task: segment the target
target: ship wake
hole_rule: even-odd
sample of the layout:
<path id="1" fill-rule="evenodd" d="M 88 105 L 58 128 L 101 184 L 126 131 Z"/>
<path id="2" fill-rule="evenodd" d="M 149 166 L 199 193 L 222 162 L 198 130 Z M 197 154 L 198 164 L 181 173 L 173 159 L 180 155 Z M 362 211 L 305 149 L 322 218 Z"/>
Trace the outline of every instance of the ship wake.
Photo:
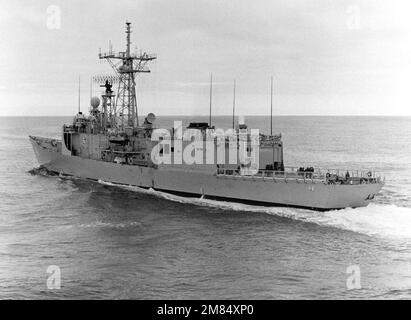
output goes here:
<path id="1" fill-rule="evenodd" d="M 100 184 L 119 187 L 131 191 L 140 192 L 152 195 L 176 202 L 216 208 L 226 211 L 247 212 L 262 213 L 305 222 L 312 223 L 323 226 L 332 227 L 377 237 L 397 239 L 411 239 L 411 208 L 388 204 L 372 203 L 366 207 L 356 208 L 349 208 L 322 212 L 305 209 L 301 209 L 285 207 L 270 207 L 256 206 L 234 202 L 220 201 L 202 198 L 192 198 L 179 196 L 151 189 L 145 189 L 133 186 L 127 186 L 114 184 L 99 180 Z"/>
<path id="2" fill-rule="evenodd" d="M 36 167 L 28 171 L 31 175 L 35 175 L 49 177 L 58 176 L 58 174 L 53 172 L 42 166 L 38 166 L 40 167 Z"/>

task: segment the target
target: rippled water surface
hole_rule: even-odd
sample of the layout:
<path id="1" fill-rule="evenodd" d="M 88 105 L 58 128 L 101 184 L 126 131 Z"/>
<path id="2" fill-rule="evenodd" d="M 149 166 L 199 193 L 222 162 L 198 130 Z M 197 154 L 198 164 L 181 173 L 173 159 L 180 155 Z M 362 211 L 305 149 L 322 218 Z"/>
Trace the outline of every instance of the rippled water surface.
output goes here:
<path id="1" fill-rule="evenodd" d="M 0 118 L 0 298 L 167 298 L 197 298 L 284 299 L 411 298 L 411 118 L 379 117 L 276 117 L 274 127 L 283 134 L 286 166 L 318 166 L 331 168 L 374 169 L 385 174 L 386 184 L 381 193 L 369 207 L 325 212 L 278 207 L 272 208 L 173 196 L 152 190 L 144 190 L 134 187 L 117 187 L 105 182 L 100 183 L 58 177 L 39 169 L 28 139 L 28 134 L 58 137 L 62 125 L 71 118 Z M 347 290 L 347 268 L 353 265 L 360 266 L 362 290 Z M 47 269 L 51 264 L 61 268 L 61 290 L 47 290 Z M 264 117 L 247 117 L 249 127 L 267 130 L 270 122 Z M 228 116 L 214 119 L 216 126 L 228 127 L 232 121 Z M 177 118 L 159 117 L 159 126 L 170 126 Z"/>

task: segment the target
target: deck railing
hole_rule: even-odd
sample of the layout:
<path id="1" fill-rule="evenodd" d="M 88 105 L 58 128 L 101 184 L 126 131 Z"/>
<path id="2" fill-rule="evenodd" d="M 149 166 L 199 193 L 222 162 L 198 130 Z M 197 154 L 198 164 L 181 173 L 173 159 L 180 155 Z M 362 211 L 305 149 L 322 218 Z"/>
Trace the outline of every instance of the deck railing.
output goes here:
<path id="1" fill-rule="evenodd" d="M 380 183 L 386 180 L 373 171 L 359 170 L 326 169 L 314 168 L 309 168 L 314 171 L 303 171 L 296 167 L 286 167 L 283 171 L 267 170 L 259 170 L 257 174 L 253 175 L 243 175 L 239 169 L 217 168 L 216 176 L 240 178 L 247 178 L 267 180 L 288 182 L 290 181 L 310 183 L 342 184 L 361 184 Z"/>

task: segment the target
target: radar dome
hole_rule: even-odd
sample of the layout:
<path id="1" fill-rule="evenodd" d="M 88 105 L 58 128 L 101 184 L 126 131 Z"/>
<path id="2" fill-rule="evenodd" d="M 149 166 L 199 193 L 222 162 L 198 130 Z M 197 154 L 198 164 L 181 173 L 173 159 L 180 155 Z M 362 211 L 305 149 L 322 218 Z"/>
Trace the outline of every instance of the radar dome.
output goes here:
<path id="1" fill-rule="evenodd" d="M 147 122 L 152 124 L 156 120 L 156 116 L 152 113 L 149 113 L 146 118 L 146 120 Z"/>
<path id="2" fill-rule="evenodd" d="M 245 118 L 242 114 L 241 116 L 240 114 L 238 122 L 240 125 L 244 125 L 245 123 Z"/>
<path id="3" fill-rule="evenodd" d="M 99 98 L 95 96 L 96 97 L 92 97 L 90 102 L 92 107 L 94 108 L 92 109 L 97 109 L 100 104 L 100 100 Z"/>

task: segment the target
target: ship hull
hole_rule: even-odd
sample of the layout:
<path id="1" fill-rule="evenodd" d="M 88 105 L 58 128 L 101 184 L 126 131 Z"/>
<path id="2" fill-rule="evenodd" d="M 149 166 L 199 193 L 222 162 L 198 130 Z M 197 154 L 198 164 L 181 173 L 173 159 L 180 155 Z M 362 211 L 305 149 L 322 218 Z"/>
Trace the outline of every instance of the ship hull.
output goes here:
<path id="1" fill-rule="evenodd" d="M 89 159 L 76 156 L 64 155 L 55 148 L 51 148 L 39 142 L 44 138 L 29 137 L 40 165 L 53 172 L 87 179 L 100 180 L 116 184 L 137 186 L 144 188 L 150 188 L 167 192 L 195 196 L 266 205 L 274 205 L 300 207 L 321 210 L 339 209 L 349 207 L 358 207 L 367 206 L 371 200 L 382 188 L 382 183 L 350 185 L 332 185 L 319 181 L 300 181 L 296 179 L 282 180 L 258 178 L 251 176 L 221 176 L 206 170 L 187 170 L 187 168 L 171 167 L 165 167 L 154 168 L 132 165 L 120 164 Z"/>

